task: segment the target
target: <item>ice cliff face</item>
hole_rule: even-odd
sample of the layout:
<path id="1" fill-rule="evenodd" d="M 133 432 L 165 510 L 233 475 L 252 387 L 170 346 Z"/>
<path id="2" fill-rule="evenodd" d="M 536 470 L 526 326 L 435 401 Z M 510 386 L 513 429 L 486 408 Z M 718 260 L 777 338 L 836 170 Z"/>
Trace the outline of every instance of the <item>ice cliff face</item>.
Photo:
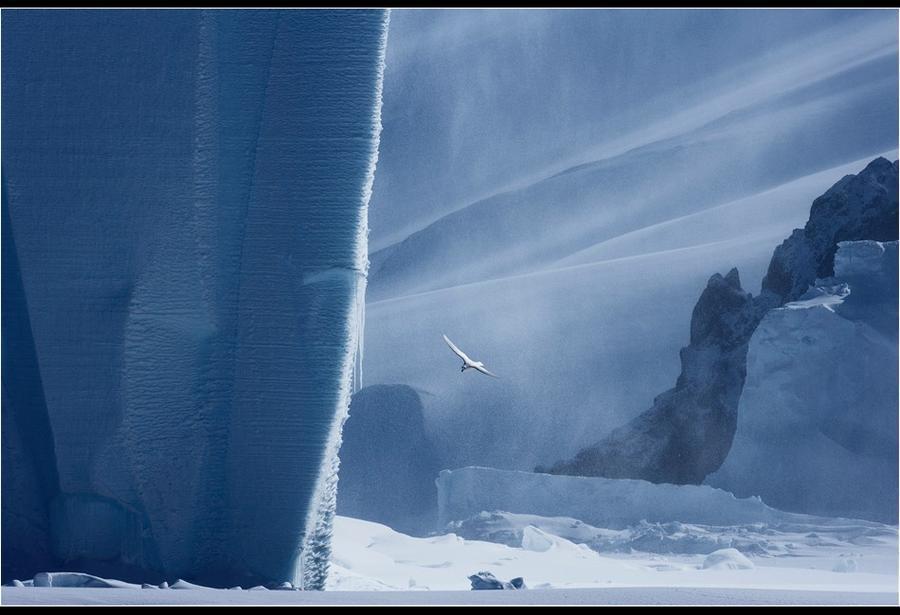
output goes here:
<path id="1" fill-rule="evenodd" d="M 338 514 L 382 523 L 405 533 L 422 534 L 433 530 L 436 516 L 436 492 L 434 480 L 441 468 L 424 422 L 423 407 L 418 392 L 405 385 L 375 385 L 366 387 L 354 394 L 350 408 L 350 415 L 344 428 L 340 456 L 340 475 L 337 508 Z"/>
<path id="2" fill-rule="evenodd" d="M 140 580 L 182 577 L 216 586 L 291 581 L 307 588 L 321 588 L 326 573 L 340 431 L 348 406 L 360 331 L 367 262 L 367 209 L 377 152 L 386 11 L 51 11 L 4 14 L 3 435 L 3 575 L 27 577 L 40 569 L 16 555 L 49 547 L 55 564 Z"/>
<path id="3" fill-rule="evenodd" d="M 674 388 L 656 397 L 652 408 L 615 430 L 597 444 L 583 449 L 572 460 L 560 462 L 548 469 L 550 473 L 646 479 L 655 482 L 698 483 L 721 466 L 731 446 L 738 418 L 738 404 L 744 384 L 748 343 L 757 326 L 769 310 L 799 298 L 819 276 L 831 274 L 838 241 L 867 239 L 886 240 L 897 238 L 897 164 L 878 157 L 857 175 L 846 176 L 814 202 L 806 226 L 797 230 L 775 250 L 759 296 L 753 297 L 741 289 L 737 269 L 725 276 L 713 275 L 692 313 L 690 344 L 681 350 L 682 369 Z"/>
<path id="4" fill-rule="evenodd" d="M 765 502 L 778 508 L 825 515 L 864 518 L 890 523 L 897 523 L 898 388 L 897 383 L 897 242 L 840 242 L 833 263 L 834 276 L 821 280 L 798 300 L 768 313 L 754 333 L 749 345 L 746 382 L 739 406 L 737 429 L 730 453 L 721 468 L 706 480 L 709 484 L 729 490 L 740 496 L 760 495 Z"/>
<path id="5" fill-rule="evenodd" d="M 550 517 L 569 517 L 602 528 L 622 529 L 639 521 L 695 523 L 717 525 L 733 525 L 798 520 L 803 516 L 772 509 L 757 497 L 737 498 L 731 493 L 704 485 L 684 485 L 656 484 L 640 480 L 624 480 L 590 477 L 563 476 L 477 467 L 441 471 L 437 480 L 439 508 L 439 528 L 451 522 L 469 519 L 485 511 L 501 511 Z"/>

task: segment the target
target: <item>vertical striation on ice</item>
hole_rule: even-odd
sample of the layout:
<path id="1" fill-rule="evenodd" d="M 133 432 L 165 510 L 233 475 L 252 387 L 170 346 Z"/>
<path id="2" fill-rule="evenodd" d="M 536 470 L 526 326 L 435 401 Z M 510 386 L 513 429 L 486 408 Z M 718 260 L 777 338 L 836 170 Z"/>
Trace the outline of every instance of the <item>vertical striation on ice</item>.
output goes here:
<path id="1" fill-rule="evenodd" d="M 367 208 L 377 154 L 381 79 L 387 24 L 387 11 L 226 11 L 43 11 L 3 15 L 4 92 L 3 159 L 11 220 L 3 225 L 3 245 L 17 253 L 33 336 L 38 390 L 45 396 L 61 493 L 52 497 L 50 537 L 58 564 L 77 562 L 81 569 L 133 580 L 180 577 L 216 586 L 293 583 L 319 589 L 325 577 L 340 436 L 361 344 L 361 323 L 367 268 Z M 4 396 L 3 411 L 18 423 L 36 412 L 19 398 Z M 4 447 L 14 434 L 32 449 L 43 444 L 25 432 L 4 430 Z M 14 567 L 3 571 L 24 578 L 35 572 Z"/>
<path id="2" fill-rule="evenodd" d="M 336 511 L 340 445 L 342 430 L 348 416 L 352 392 L 361 387 L 364 333 L 365 297 L 368 268 L 368 204 L 371 196 L 378 156 L 378 146 L 381 129 L 381 109 L 384 63 L 390 13 L 385 11 L 381 25 L 380 38 L 375 56 L 376 72 L 372 93 L 370 138 L 361 193 L 358 197 L 359 217 L 356 224 L 355 251 L 350 284 L 351 299 L 346 318 L 349 340 L 344 359 L 344 373 L 335 411 L 325 449 L 307 524 L 308 533 L 301 552 L 310 555 L 303 558 L 294 580 L 304 588 L 323 589 L 326 583 L 331 552 L 330 543 L 334 516 Z"/>

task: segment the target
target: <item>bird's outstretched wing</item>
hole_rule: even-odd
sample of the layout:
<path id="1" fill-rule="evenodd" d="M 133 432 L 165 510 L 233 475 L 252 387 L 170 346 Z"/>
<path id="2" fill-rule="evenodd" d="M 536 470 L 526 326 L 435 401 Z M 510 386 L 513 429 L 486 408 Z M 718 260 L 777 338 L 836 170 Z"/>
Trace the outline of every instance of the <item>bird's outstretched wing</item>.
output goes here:
<path id="1" fill-rule="evenodd" d="M 463 360 L 466 364 L 472 363 L 471 359 L 462 351 L 444 334 L 442 334 L 443 339 L 457 356 Z"/>
<path id="2" fill-rule="evenodd" d="M 499 379 L 499 376 L 491 372 L 482 366 L 474 365 L 474 369 L 478 370 L 480 372 L 492 377 Z"/>

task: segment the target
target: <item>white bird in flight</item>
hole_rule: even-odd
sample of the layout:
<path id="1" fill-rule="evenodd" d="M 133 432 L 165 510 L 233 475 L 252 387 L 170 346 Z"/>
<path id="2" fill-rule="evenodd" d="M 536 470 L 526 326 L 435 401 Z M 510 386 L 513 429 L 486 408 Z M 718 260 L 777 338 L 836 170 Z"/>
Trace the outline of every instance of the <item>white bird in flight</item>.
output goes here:
<path id="1" fill-rule="evenodd" d="M 442 334 L 444 340 L 452 350 L 463 362 L 461 369 L 461 373 L 468 369 L 474 369 L 482 373 L 495 378 L 500 378 L 488 370 L 484 366 L 483 362 L 472 360 L 461 350 L 444 334 Z"/>

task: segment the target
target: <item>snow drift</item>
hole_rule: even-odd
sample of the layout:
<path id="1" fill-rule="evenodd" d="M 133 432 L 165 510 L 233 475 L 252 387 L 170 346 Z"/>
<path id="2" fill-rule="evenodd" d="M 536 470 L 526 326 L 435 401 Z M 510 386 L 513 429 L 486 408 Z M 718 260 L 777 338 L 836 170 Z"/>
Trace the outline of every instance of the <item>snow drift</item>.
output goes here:
<path id="1" fill-rule="evenodd" d="M 346 415 L 360 331 L 367 264 L 367 210 L 378 144 L 381 77 L 387 24 L 385 11 L 24 11 L 3 15 L 3 250 L 3 471 L 3 575 L 30 576 L 36 564 L 17 557 L 33 545 L 52 545 L 51 559 L 79 569 L 122 578 L 182 577 L 218 586 L 290 581 L 311 588 L 322 587 L 326 572 L 341 423 Z"/>

